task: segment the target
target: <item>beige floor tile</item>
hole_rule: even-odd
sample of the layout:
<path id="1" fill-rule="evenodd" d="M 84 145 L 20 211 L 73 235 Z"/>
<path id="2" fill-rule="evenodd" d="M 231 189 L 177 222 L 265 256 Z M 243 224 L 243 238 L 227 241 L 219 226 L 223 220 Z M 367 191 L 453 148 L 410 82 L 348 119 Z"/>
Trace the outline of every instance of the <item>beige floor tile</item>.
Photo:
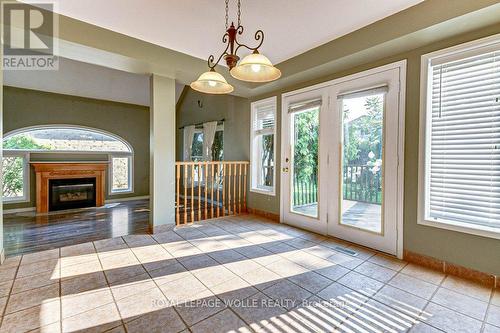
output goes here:
<path id="1" fill-rule="evenodd" d="M 58 333 L 62 332 L 61 322 L 56 322 L 42 327 L 40 327 L 34 330 L 29 331 L 29 333 Z"/>
<path id="2" fill-rule="evenodd" d="M 312 271 L 308 271 L 308 272 L 292 276 L 293 277 L 287 278 L 294 283 L 314 294 L 318 292 L 326 287 L 332 283 L 333 281 L 319 274 Z"/>
<path id="3" fill-rule="evenodd" d="M 247 282 L 240 277 L 237 277 L 233 279 L 212 287 L 210 289 L 216 296 L 227 303 L 232 302 L 240 301 L 244 299 L 257 293 L 259 291 Z"/>
<path id="4" fill-rule="evenodd" d="M 8 301 L 5 313 L 7 314 L 15 312 L 26 309 L 31 307 L 40 305 L 44 303 L 52 301 L 59 300 L 59 284 L 53 284 L 48 286 L 43 287 L 12 295 L 11 296 Z"/>
<path id="5" fill-rule="evenodd" d="M 431 269 L 413 264 L 409 264 L 405 266 L 401 272 L 412 277 L 420 279 L 430 283 L 436 284 L 440 284 L 443 280 L 445 278 L 445 274 Z"/>
<path id="6" fill-rule="evenodd" d="M 157 288 L 155 283 L 146 273 L 140 277 L 142 278 L 136 281 L 128 283 L 119 284 L 110 288 L 112 292 L 115 300 L 120 300 L 132 296 Z"/>
<path id="7" fill-rule="evenodd" d="M 22 258 L 22 255 L 18 255 L 18 256 L 9 257 L 5 258 L 5 259 L 1 266 L 0 270 L 6 268 L 11 268 L 19 266 L 20 263 Z"/>
<path id="8" fill-rule="evenodd" d="M 206 254 L 198 254 L 200 255 L 195 255 L 182 258 L 179 259 L 179 262 L 188 269 L 188 270 L 193 271 L 210 267 L 214 267 L 219 265 L 219 263 Z"/>
<path id="9" fill-rule="evenodd" d="M 98 261 L 99 259 L 97 253 L 90 253 L 88 254 L 82 254 L 70 256 L 62 257 L 60 259 L 60 264 L 61 268 L 64 268 L 69 267 L 75 265 L 87 263 L 93 261 Z"/>
<path id="10" fill-rule="evenodd" d="M 247 327 L 246 323 L 237 316 L 229 309 L 226 309 L 206 319 L 193 326 L 190 330 L 194 333 L 219 332 L 233 332 L 250 333 L 251 331 L 249 327 Z"/>
<path id="11" fill-rule="evenodd" d="M 335 282 L 318 293 L 317 292 L 317 296 L 324 300 L 328 301 L 333 300 L 338 300 L 346 295 L 355 293 L 355 291 L 339 283 Z"/>
<path id="12" fill-rule="evenodd" d="M 54 277 L 52 271 L 47 271 L 40 274 L 35 275 L 16 279 L 13 284 L 12 293 L 15 294 L 26 291 L 50 285 L 59 283 L 59 279 Z"/>
<path id="13" fill-rule="evenodd" d="M 0 267 L 0 282 L 5 282 L 9 281 L 14 280 L 18 267 Z"/>
<path id="14" fill-rule="evenodd" d="M 225 303 L 212 294 L 209 290 L 206 290 L 192 297 L 191 296 L 191 300 L 183 302 L 176 302 L 175 308 L 187 325 L 191 326 L 226 308 Z"/>
<path id="15" fill-rule="evenodd" d="M 308 272 L 308 270 L 302 266 L 298 264 L 287 259 L 282 259 L 266 266 L 266 268 L 279 275 L 280 276 L 285 278 L 290 277 Z"/>
<path id="16" fill-rule="evenodd" d="M 362 294 L 369 295 L 373 295 L 385 285 L 379 281 L 355 272 L 351 271 L 351 272 L 347 274 L 343 277 L 338 280 L 338 282 Z"/>
<path id="17" fill-rule="evenodd" d="M 108 281 L 110 285 L 115 285 L 121 283 L 124 281 L 129 281 L 140 275 L 146 274 L 146 270 L 139 264 L 135 264 L 137 265 L 128 266 L 117 268 L 106 270 L 104 272 Z"/>
<path id="18" fill-rule="evenodd" d="M 232 272 L 228 269 L 221 265 L 216 266 L 211 267 L 195 270 L 196 271 L 191 271 L 203 284 L 209 288 L 233 279 L 238 276 Z"/>
<path id="19" fill-rule="evenodd" d="M 72 278 L 66 279 L 61 280 L 61 292 L 62 296 L 68 296 L 73 294 L 77 294 L 89 291 L 100 289 L 107 287 L 107 283 L 103 272 L 98 271 L 92 273 L 80 275 Z"/>
<path id="20" fill-rule="evenodd" d="M 489 324 L 485 324 L 484 328 L 482 333 L 500 333 L 500 327 L 494 326 Z"/>
<path id="21" fill-rule="evenodd" d="M 79 314 L 62 320 L 62 324 L 63 332 L 83 332 L 87 333 L 100 332 L 104 332 L 113 328 L 121 325 L 121 322 L 119 314 L 114 303 L 110 303 Z"/>
<path id="22" fill-rule="evenodd" d="M 62 319 L 74 316 L 97 308 L 110 303 L 114 303 L 113 297 L 111 292 L 109 288 L 101 288 L 103 289 L 98 289 L 62 297 L 61 301 L 62 311 Z"/>
<path id="23" fill-rule="evenodd" d="M 404 268 L 407 264 L 407 262 L 398 259 L 387 255 L 379 253 L 369 258 L 368 261 L 393 270 L 398 271 L 399 271 Z"/>
<path id="24" fill-rule="evenodd" d="M 328 260 L 335 264 L 339 264 L 349 269 L 353 269 L 360 265 L 364 261 L 358 258 L 341 253 L 336 253 L 328 258 Z"/>
<path id="25" fill-rule="evenodd" d="M 383 303 L 397 309 L 402 312 L 408 313 L 410 315 L 414 315 L 419 313 L 424 309 L 428 302 L 428 301 L 424 299 L 392 286 L 386 284 L 374 297 L 374 299 L 381 303 Z"/>
<path id="26" fill-rule="evenodd" d="M 153 287 L 128 297 L 119 299 L 116 302 L 122 319 L 126 322 L 133 320 L 143 315 L 169 307 L 171 307 L 171 303 L 166 298 L 158 287 Z"/>
<path id="27" fill-rule="evenodd" d="M 60 253 L 60 249 L 54 249 L 50 250 L 43 251 L 27 254 L 22 256 L 21 265 L 31 264 L 36 262 L 45 261 L 52 259 L 56 259 L 59 258 Z"/>
<path id="28" fill-rule="evenodd" d="M 392 270 L 367 261 L 366 261 L 360 265 L 353 270 L 364 275 L 385 283 L 389 281 L 393 277 L 397 274 L 397 271 Z"/>
<path id="29" fill-rule="evenodd" d="M 442 330 L 445 332 L 458 332 L 477 333 L 481 331 L 482 322 L 446 308 L 441 306 L 434 303 L 429 303 L 425 310 L 429 315 L 428 319 L 424 322 L 434 327 Z"/>
<path id="30" fill-rule="evenodd" d="M 134 320 L 126 323 L 127 333 L 133 333 L 154 332 L 157 333 L 176 333 L 181 331 L 187 327 L 185 325 L 172 307 L 168 307 L 145 314 Z"/>
<path id="31" fill-rule="evenodd" d="M 113 255 L 107 255 L 103 256 L 99 255 L 99 258 L 103 269 L 108 270 L 127 267 L 140 264 L 133 252 L 131 250 L 127 250 Z"/>
<path id="32" fill-rule="evenodd" d="M 17 278 L 25 277 L 39 274 L 43 272 L 52 271 L 54 277 L 59 277 L 59 269 L 60 271 L 59 263 L 59 259 L 50 259 L 48 260 L 40 261 L 31 263 L 26 265 L 21 264 L 17 273 Z"/>
<path id="33" fill-rule="evenodd" d="M 242 260 L 225 264 L 224 266 L 230 270 L 234 273 L 240 276 L 242 276 L 249 272 L 264 267 L 259 264 L 249 259 L 245 259 L 247 260 Z"/>
<path id="34" fill-rule="evenodd" d="M 276 325 L 275 322 L 278 321 L 280 316 L 286 313 L 286 310 L 281 307 L 277 306 L 276 302 L 271 299 L 262 293 L 254 295 L 247 299 L 247 301 L 240 304 L 235 304 L 232 308 L 253 330 L 263 332 L 271 325 Z M 275 328 L 269 332 L 284 332 Z"/>
<path id="35" fill-rule="evenodd" d="M 180 236 L 173 231 L 166 231 L 168 232 L 159 233 L 152 235 L 153 239 L 155 239 L 158 243 L 162 244 L 166 244 L 180 241 L 184 240 Z"/>
<path id="36" fill-rule="evenodd" d="M 76 264 L 66 265 L 61 266 L 61 279 L 67 279 L 103 271 L 102 270 L 102 267 L 98 259 L 93 259 L 86 262 Z"/>
<path id="37" fill-rule="evenodd" d="M 45 302 L 43 304 L 10 314 L 6 315 L 3 320 L 0 332 L 13 332 L 11 333 L 25 332 L 36 329 L 40 327 L 44 327 L 57 322 L 60 320 L 60 302 L 58 299 L 57 301 Z"/>
<path id="38" fill-rule="evenodd" d="M 177 302 L 189 301 L 196 295 L 204 291 L 208 290 L 206 286 L 201 283 L 197 278 L 192 275 L 186 275 L 181 279 L 177 280 L 168 282 L 160 285 L 160 288 L 164 294 L 170 301 Z"/>
<path id="39" fill-rule="evenodd" d="M 480 301 L 476 299 L 450 290 L 445 288 L 439 288 L 431 300 L 433 302 L 446 307 L 453 310 L 477 319 L 482 320 L 484 319 L 488 305 L 488 303 Z"/>
<path id="40" fill-rule="evenodd" d="M 157 243 L 152 237 L 151 235 L 126 235 L 122 237 L 123 239 L 127 244 L 130 248 L 137 247 L 141 247 L 151 245 L 156 245 Z"/>
<path id="41" fill-rule="evenodd" d="M 443 331 L 433 327 L 423 322 L 422 322 L 414 325 L 409 331 L 411 333 L 442 333 Z"/>
<path id="42" fill-rule="evenodd" d="M 66 257 L 79 256 L 83 255 L 92 254 L 96 252 L 94 245 L 91 241 L 87 243 L 77 244 L 75 245 L 63 247 L 60 249 L 60 253 L 61 257 Z"/>
<path id="43" fill-rule="evenodd" d="M 262 267 L 255 270 L 248 272 L 241 276 L 245 280 L 256 288 L 262 290 L 278 282 L 283 279 L 279 275 L 266 268 Z"/>
<path id="44" fill-rule="evenodd" d="M 500 327 L 500 306 L 490 305 L 487 316 L 486 321 L 490 324 Z"/>
<path id="45" fill-rule="evenodd" d="M 398 273 L 389 283 L 390 285 L 398 288 L 420 297 L 426 299 L 430 299 L 438 287 L 438 286 L 410 276 L 404 274 Z"/>
<path id="46" fill-rule="evenodd" d="M 336 264 L 330 263 L 328 266 L 313 270 L 315 271 L 315 272 L 332 280 L 335 281 L 339 279 L 348 273 L 350 270 L 338 264 Z"/>
<path id="47" fill-rule="evenodd" d="M 492 292 L 492 289 L 476 283 L 456 277 L 452 276 L 447 276 L 443 282 L 441 286 L 446 288 L 452 290 L 477 299 L 488 303 Z"/>
<path id="48" fill-rule="evenodd" d="M 243 260 L 247 259 L 244 256 L 236 251 L 232 250 L 225 250 L 221 251 L 217 251 L 212 253 L 207 254 L 215 260 L 220 264 L 226 264 Z"/>
<path id="49" fill-rule="evenodd" d="M 174 263 L 174 264 L 163 267 L 159 269 L 153 270 L 149 270 L 147 266 L 146 268 L 151 277 L 155 280 L 158 285 L 160 285 L 183 278 L 187 275 L 191 275 L 192 274 L 183 267 L 180 263 Z"/>
<path id="50" fill-rule="evenodd" d="M 4 297 L 9 295 L 10 292 L 14 281 L 10 280 L 11 281 L 1 282 L 0 283 L 0 297 Z"/>
<path id="51" fill-rule="evenodd" d="M 313 295 L 306 290 L 287 280 L 283 280 L 262 291 L 269 297 L 279 302 L 282 306 L 284 308 L 289 310 L 296 307 L 301 305 L 303 301 Z"/>
<path id="52" fill-rule="evenodd" d="M 101 253 L 105 253 L 111 251 L 122 249 L 126 249 L 127 247 L 126 243 L 125 243 L 121 237 L 115 237 L 117 238 L 106 239 L 93 242 L 97 252 Z"/>
<path id="53" fill-rule="evenodd" d="M 500 306 L 500 289 L 498 288 L 496 289 L 494 289 L 493 294 L 491 299 L 491 303 L 495 305 Z"/>

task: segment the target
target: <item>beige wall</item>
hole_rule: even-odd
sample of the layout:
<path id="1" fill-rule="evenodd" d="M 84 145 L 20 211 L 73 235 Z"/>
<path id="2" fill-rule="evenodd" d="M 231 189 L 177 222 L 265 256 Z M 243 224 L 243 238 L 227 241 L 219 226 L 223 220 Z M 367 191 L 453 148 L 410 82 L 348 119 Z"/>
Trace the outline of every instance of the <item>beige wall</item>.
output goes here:
<path id="1" fill-rule="evenodd" d="M 382 59 L 375 59 L 371 62 L 354 68 L 349 68 L 333 73 L 326 73 L 323 78 L 288 87 L 284 89 L 260 96 L 252 99 L 252 101 L 278 95 L 278 124 L 282 123 L 279 113 L 282 93 L 344 76 L 400 60 L 407 59 L 406 105 L 405 152 L 404 226 L 404 248 L 408 250 L 500 276 L 500 240 L 461 233 L 417 224 L 418 170 L 419 118 L 420 78 L 420 58 L 423 54 L 487 36 L 500 33 L 500 23 L 492 26 L 438 42 L 407 52 Z M 252 207 L 279 214 L 279 185 L 276 200 L 270 200 L 265 196 L 254 196 L 248 205 Z M 278 142 L 277 158 L 279 163 L 281 142 Z"/>
<path id="2" fill-rule="evenodd" d="M 134 150 L 134 192 L 129 194 L 106 195 L 106 199 L 115 199 L 133 196 L 143 196 L 149 194 L 149 108 L 142 106 L 78 97 L 3 86 L 4 97 L 3 106 L 3 134 L 20 128 L 39 125 L 60 124 L 80 125 L 104 130 L 120 136 L 130 143 Z M 108 156 L 100 155 L 66 154 L 31 154 L 31 160 L 105 160 Z M 31 170 L 30 185 L 30 202 L 13 204 L 3 204 L 6 209 L 29 207 L 35 206 L 35 181 L 34 172 Z"/>

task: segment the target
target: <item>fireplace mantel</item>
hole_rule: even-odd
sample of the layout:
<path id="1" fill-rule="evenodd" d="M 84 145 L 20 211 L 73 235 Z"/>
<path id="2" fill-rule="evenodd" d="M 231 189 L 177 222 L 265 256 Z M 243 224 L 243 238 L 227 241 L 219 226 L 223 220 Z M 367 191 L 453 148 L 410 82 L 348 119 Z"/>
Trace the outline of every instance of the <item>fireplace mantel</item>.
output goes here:
<path id="1" fill-rule="evenodd" d="M 36 207 L 37 213 L 47 213 L 49 210 L 49 179 L 84 178 L 96 178 L 96 206 L 104 206 L 105 190 L 105 175 L 108 164 L 108 162 L 31 162 L 36 174 Z"/>

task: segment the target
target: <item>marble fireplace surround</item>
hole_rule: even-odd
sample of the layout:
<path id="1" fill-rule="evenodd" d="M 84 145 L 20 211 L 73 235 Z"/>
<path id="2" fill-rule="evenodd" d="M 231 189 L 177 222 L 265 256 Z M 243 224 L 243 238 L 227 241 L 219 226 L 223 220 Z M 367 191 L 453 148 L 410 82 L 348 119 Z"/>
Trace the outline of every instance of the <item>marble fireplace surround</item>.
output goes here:
<path id="1" fill-rule="evenodd" d="M 105 178 L 108 162 L 31 162 L 36 174 L 36 213 L 47 213 L 49 210 L 49 179 L 84 178 L 96 178 L 96 206 L 99 207 L 104 205 L 105 195 Z"/>

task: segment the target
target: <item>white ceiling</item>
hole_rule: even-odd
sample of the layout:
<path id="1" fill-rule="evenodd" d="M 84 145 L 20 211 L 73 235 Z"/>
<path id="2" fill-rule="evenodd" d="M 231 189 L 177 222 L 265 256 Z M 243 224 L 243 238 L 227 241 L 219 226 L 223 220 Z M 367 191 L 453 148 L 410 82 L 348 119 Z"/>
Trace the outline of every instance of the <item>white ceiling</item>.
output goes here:
<path id="1" fill-rule="evenodd" d="M 59 70 L 55 71 L 4 71 L 4 84 L 15 87 L 70 95 L 105 100 L 148 106 L 150 105 L 150 89 L 149 76 L 145 75 L 135 74 L 99 66 L 63 58 L 59 58 Z M 176 83 L 176 100 L 177 102 L 183 89 L 184 85 Z"/>
<path id="2" fill-rule="evenodd" d="M 180 1 L 164 0 L 54 0 L 57 4 L 56 11 L 64 15 L 159 45 L 171 49 L 204 59 L 211 53 L 217 56 L 222 50 L 221 38 L 224 32 L 224 0 L 184 0 Z M 251 44 L 254 32 L 259 28 L 265 31 L 265 41 L 261 51 L 269 57 L 273 63 L 278 63 L 409 7 L 424 0 L 242 0 L 242 24 L 245 28 L 245 37 L 242 41 Z M 236 20 L 236 0 L 230 0 L 230 20 Z"/>

